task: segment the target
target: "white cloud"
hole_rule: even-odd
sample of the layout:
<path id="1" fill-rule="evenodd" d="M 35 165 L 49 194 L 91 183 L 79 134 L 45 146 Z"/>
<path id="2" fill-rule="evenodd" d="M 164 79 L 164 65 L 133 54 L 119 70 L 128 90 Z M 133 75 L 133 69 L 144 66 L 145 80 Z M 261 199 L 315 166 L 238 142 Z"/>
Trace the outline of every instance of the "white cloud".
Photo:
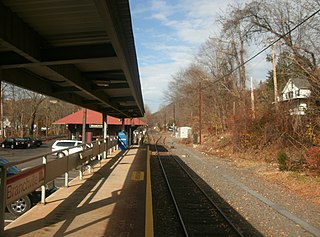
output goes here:
<path id="1" fill-rule="evenodd" d="M 187 48 L 181 47 L 181 50 L 176 50 L 168 46 L 161 46 L 164 50 L 170 50 L 171 48 L 170 59 L 173 60 L 169 63 L 148 64 L 140 67 L 140 75 L 143 93 L 144 101 L 147 106 L 154 112 L 159 109 L 159 105 L 163 103 L 164 99 L 165 93 L 173 76 L 181 70 L 192 62 L 192 57 L 190 53 Z"/>
<path id="2" fill-rule="evenodd" d="M 176 73 L 177 65 L 173 64 L 155 64 L 147 66 L 140 68 L 140 73 L 142 80 L 141 79 L 144 101 L 144 103 L 150 108 L 152 112 L 157 112 L 155 111 L 159 109 L 159 105 L 163 103 L 165 91 L 168 87 L 169 83 L 172 79 L 171 76 Z"/>
<path id="3" fill-rule="evenodd" d="M 160 24 L 174 31 L 176 37 L 180 40 L 187 43 L 194 43 L 198 44 L 203 42 L 205 38 L 209 36 L 210 32 L 208 29 L 210 24 L 213 25 L 214 18 L 212 17 L 209 19 L 200 17 L 197 12 L 192 12 L 191 9 L 185 9 L 182 7 L 173 7 L 169 8 L 167 5 L 161 4 L 161 7 L 156 7 L 160 5 L 155 3 L 151 11 L 153 11 L 152 18 L 159 21 Z"/>
<path id="4" fill-rule="evenodd" d="M 235 0 L 196 0 L 155 0 L 145 1 L 130 1 L 133 20 L 139 67 L 144 103 L 154 112 L 159 109 L 159 105 L 163 103 L 164 92 L 168 87 L 169 83 L 174 75 L 191 63 L 194 56 L 198 51 L 201 44 L 205 42 L 209 36 L 212 36 L 219 32 L 217 21 L 217 14 L 222 14 L 225 10 L 229 3 L 240 2 Z"/>

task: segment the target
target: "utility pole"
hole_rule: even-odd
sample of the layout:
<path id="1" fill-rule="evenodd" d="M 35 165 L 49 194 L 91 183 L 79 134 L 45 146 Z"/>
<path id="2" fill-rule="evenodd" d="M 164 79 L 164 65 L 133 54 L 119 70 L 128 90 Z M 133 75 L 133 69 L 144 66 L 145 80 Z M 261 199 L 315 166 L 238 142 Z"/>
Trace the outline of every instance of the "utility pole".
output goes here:
<path id="1" fill-rule="evenodd" d="M 176 117 L 175 113 L 176 115 L 175 107 L 175 103 L 173 103 L 173 134 L 175 134 L 175 129 L 176 131 L 175 127 L 176 129 Z"/>
<path id="2" fill-rule="evenodd" d="M 201 82 L 199 82 L 199 144 L 201 144 L 202 140 L 202 95 L 201 95 L 202 93 Z"/>
<path id="3" fill-rule="evenodd" d="M 253 79 L 251 76 L 250 80 L 251 88 L 251 106 L 253 119 L 255 119 L 255 103 L 254 99 L 255 101 L 254 94 L 253 83 Z"/>
<path id="4" fill-rule="evenodd" d="M 165 110 L 164 123 L 165 130 L 167 133 L 168 130 L 167 125 L 166 112 Z"/>
<path id="5" fill-rule="evenodd" d="M 274 87 L 274 91 L 275 107 L 277 111 L 278 109 L 278 89 L 277 82 L 276 67 L 275 56 L 275 52 L 274 45 L 272 45 L 272 57 L 273 69 L 273 73 Z"/>

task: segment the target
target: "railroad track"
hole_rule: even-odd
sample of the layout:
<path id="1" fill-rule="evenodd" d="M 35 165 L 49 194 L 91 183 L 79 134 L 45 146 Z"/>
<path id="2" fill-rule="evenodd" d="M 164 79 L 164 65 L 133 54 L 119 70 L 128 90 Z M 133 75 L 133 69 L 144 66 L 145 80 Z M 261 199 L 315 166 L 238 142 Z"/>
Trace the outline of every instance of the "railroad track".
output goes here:
<path id="1" fill-rule="evenodd" d="M 152 140 L 155 141 L 154 149 L 157 155 L 160 166 L 170 194 L 183 235 L 188 236 L 243 236 L 240 231 L 236 228 L 215 202 L 203 190 L 192 177 L 175 156 L 171 155 L 164 146 L 165 142 L 165 137 L 160 137 L 156 140 L 153 136 Z"/>

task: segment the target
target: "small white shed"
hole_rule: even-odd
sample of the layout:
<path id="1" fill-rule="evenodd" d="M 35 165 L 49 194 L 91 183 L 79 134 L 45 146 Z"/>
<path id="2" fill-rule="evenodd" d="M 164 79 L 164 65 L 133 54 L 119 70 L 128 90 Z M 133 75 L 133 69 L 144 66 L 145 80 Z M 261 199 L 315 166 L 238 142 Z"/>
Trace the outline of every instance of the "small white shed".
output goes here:
<path id="1" fill-rule="evenodd" d="M 179 127 L 177 130 L 177 137 L 180 138 L 190 138 L 191 136 L 191 127 Z"/>

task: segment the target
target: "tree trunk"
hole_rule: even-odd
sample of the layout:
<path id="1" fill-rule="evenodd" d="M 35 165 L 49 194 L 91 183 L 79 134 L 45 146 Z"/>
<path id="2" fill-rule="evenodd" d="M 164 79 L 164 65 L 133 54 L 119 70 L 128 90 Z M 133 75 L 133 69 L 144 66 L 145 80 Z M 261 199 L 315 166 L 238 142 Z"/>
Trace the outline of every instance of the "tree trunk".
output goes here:
<path id="1" fill-rule="evenodd" d="M 36 112 L 35 110 L 32 114 L 30 128 L 30 136 L 33 136 L 34 132 L 34 128 L 36 116 Z"/>

